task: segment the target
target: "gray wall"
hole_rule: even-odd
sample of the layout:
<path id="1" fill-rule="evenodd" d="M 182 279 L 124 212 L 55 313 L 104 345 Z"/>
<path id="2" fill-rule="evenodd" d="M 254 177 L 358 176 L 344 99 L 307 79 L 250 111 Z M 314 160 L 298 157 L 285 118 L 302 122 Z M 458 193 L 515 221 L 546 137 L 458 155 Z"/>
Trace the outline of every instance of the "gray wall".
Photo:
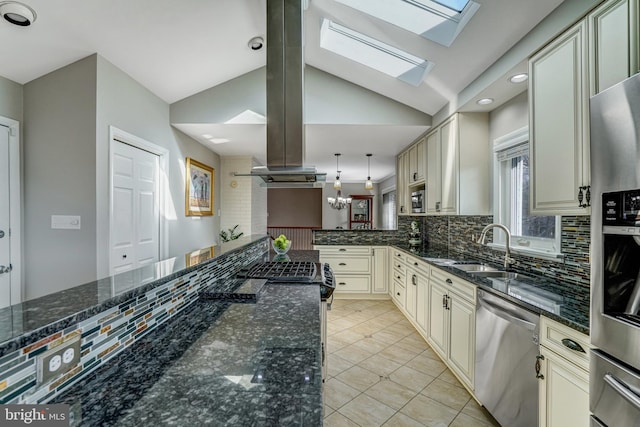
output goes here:
<path id="1" fill-rule="evenodd" d="M 7 117 L 22 122 L 23 116 L 23 86 L 15 82 L 0 76 L 0 116 Z"/>
<path id="2" fill-rule="evenodd" d="M 25 297 L 29 299 L 96 279 L 96 227 L 95 182 L 96 150 L 95 146 L 96 72 L 95 58 L 88 57 L 30 82 L 24 86 L 23 161 L 24 215 L 24 239 L 23 243 L 25 272 Z M 51 230 L 51 215 L 81 215 L 81 230 Z"/>
<path id="3" fill-rule="evenodd" d="M 109 125 L 113 126 L 165 148 L 170 152 L 168 178 L 171 207 L 167 215 L 168 223 L 169 257 L 182 256 L 187 252 L 216 244 L 219 228 L 219 216 L 197 218 L 185 216 L 185 189 L 184 166 L 186 157 L 191 157 L 215 168 L 218 176 L 220 157 L 187 136 L 172 128 L 169 121 L 170 106 L 99 55 L 92 55 L 24 85 L 23 149 L 24 179 L 24 225 L 25 297 L 29 299 L 74 286 L 108 275 L 109 208 Z M 50 230 L 50 216 L 56 214 L 81 215 L 82 230 Z M 219 181 L 216 175 L 214 182 L 214 206 L 219 206 Z"/>
<path id="4" fill-rule="evenodd" d="M 525 91 L 493 111 L 489 115 L 489 133 L 490 147 L 493 147 L 493 141 L 497 138 L 503 136 L 528 125 L 528 92 Z"/>

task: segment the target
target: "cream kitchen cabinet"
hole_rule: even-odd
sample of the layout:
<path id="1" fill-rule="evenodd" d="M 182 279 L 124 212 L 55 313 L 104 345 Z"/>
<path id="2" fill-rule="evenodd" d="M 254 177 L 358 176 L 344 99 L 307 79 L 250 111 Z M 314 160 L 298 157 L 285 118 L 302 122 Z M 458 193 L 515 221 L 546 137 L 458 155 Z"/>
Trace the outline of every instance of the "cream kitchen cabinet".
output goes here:
<path id="1" fill-rule="evenodd" d="M 425 171 L 426 155 L 425 150 L 426 142 L 424 138 L 423 138 L 411 146 L 408 151 L 409 165 L 409 175 L 408 173 L 409 186 L 424 183 L 425 177 Z"/>
<path id="2" fill-rule="evenodd" d="M 315 245 L 314 249 L 320 251 L 320 262 L 329 263 L 333 271 L 336 288 L 334 294 L 336 298 L 388 299 L 389 287 L 389 273 L 388 246 L 327 245 Z"/>
<path id="3" fill-rule="evenodd" d="M 579 206 L 578 194 L 581 187 L 588 186 L 590 181 L 589 164 L 588 93 L 587 55 L 586 46 L 587 40 L 585 22 L 581 21 L 533 56 L 529 62 L 530 156 L 531 192 L 531 213 L 543 215 L 584 215 L 589 213 L 587 209 Z"/>
<path id="4" fill-rule="evenodd" d="M 406 151 L 398 155 L 396 167 L 396 199 L 397 209 L 398 215 L 404 215 L 411 214 L 410 192 L 408 187 L 409 161 L 409 155 Z"/>
<path id="5" fill-rule="evenodd" d="M 427 330 L 427 337 L 430 344 L 462 382 L 472 390 L 474 382 L 475 346 L 475 286 L 464 281 L 439 269 L 432 267 L 429 279 L 429 308 Z"/>
<path id="6" fill-rule="evenodd" d="M 381 294 L 387 294 L 389 291 L 389 265 L 388 256 L 389 250 L 387 246 L 371 246 L 372 256 L 372 293 Z"/>
<path id="7" fill-rule="evenodd" d="M 582 426 L 586 427 L 590 425 L 589 399 L 589 374 L 588 370 L 589 346 L 589 337 L 541 315 L 540 332 L 541 330 L 539 363 L 540 369 L 538 376 L 539 380 L 539 427 Z M 579 347 L 585 352 L 577 350 Z"/>
<path id="8" fill-rule="evenodd" d="M 488 117 L 486 113 L 456 113 L 441 124 L 433 131 L 426 136 L 427 171 L 426 176 L 426 214 L 431 215 L 478 215 L 490 213 L 490 170 L 488 124 Z"/>
<path id="9" fill-rule="evenodd" d="M 587 200 L 590 183 L 589 97 L 619 82 L 638 71 L 638 0 L 608 0 L 601 4 L 580 21 L 540 50 L 529 59 L 529 93 L 530 183 L 531 213 L 541 215 L 590 215 Z"/>
<path id="10" fill-rule="evenodd" d="M 590 95 L 596 94 L 638 72 L 638 49 L 639 41 L 638 18 L 639 0 L 610 0 L 604 2 L 590 13 L 587 17 L 589 48 L 589 67 Z"/>
<path id="11" fill-rule="evenodd" d="M 392 278 L 391 282 L 392 286 L 391 290 L 391 296 L 393 300 L 400 309 L 404 311 L 406 299 L 406 266 L 405 262 L 406 258 L 406 253 L 396 249 L 391 249 L 391 255 L 390 259 L 391 263 L 391 272 Z"/>

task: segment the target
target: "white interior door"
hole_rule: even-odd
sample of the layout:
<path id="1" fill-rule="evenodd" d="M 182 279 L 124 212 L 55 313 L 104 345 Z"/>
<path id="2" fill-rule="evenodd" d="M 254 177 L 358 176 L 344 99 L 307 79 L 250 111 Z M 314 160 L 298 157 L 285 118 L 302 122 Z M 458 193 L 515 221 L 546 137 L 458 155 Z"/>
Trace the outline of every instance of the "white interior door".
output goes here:
<path id="1" fill-rule="evenodd" d="M 0 125 L 0 308 L 11 305 L 11 249 L 9 233 L 10 225 L 10 175 L 9 128 L 5 126 Z"/>
<path id="2" fill-rule="evenodd" d="M 112 198 L 111 227 L 111 271 L 112 275 L 159 261 L 160 243 L 159 165 L 159 156 L 115 140 L 112 146 L 111 166 Z"/>

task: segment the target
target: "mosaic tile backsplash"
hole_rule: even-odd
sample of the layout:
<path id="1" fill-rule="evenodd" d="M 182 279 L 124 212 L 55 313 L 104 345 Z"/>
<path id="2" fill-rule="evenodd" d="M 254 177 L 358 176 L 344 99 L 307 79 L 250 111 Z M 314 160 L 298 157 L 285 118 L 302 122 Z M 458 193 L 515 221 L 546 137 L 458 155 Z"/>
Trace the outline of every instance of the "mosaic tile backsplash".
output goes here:
<path id="1" fill-rule="evenodd" d="M 145 293 L 62 330 L 52 331 L 50 335 L 36 342 L 5 354 L 0 359 L 0 404 L 13 403 L 22 403 L 31 404 L 47 402 L 132 344 L 158 326 L 187 307 L 199 298 L 199 292 L 205 288 L 229 279 L 241 268 L 262 258 L 268 249 L 263 239 L 241 251 L 225 254 L 178 278 L 155 288 Z M 81 336 L 81 358 L 79 363 L 69 371 L 41 385 L 36 385 L 36 356 L 77 337 Z"/>
<path id="2" fill-rule="evenodd" d="M 582 298 L 589 298 L 590 271 L 589 255 L 590 235 L 590 216 L 562 216 L 561 221 L 561 251 L 564 259 L 550 260 L 512 253 L 512 257 L 516 259 L 516 263 L 512 268 L 523 273 L 529 272 L 547 277 L 554 280 L 575 285 L 576 295 Z M 502 264 L 505 253 L 473 242 L 472 236 L 477 239 L 484 227 L 493 222 L 493 216 L 432 216 L 422 217 L 400 216 L 398 223 L 398 233 L 408 240 L 408 232 L 411 222 L 415 220 L 420 223 L 424 241 L 430 247 L 435 248 L 439 247 L 457 253 L 462 257 L 476 259 L 497 264 Z M 492 242 L 492 232 L 488 232 L 487 242 Z"/>

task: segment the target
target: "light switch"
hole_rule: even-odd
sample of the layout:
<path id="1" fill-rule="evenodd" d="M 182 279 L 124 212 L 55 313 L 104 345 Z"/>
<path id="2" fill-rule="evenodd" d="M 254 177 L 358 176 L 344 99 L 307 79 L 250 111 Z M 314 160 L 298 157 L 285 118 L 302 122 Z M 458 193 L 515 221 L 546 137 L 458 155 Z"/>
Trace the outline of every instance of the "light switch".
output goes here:
<path id="1" fill-rule="evenodd" d="M 81 229 L 81 216 L 65 215 L 51 215 L 51 229 Z"/>

